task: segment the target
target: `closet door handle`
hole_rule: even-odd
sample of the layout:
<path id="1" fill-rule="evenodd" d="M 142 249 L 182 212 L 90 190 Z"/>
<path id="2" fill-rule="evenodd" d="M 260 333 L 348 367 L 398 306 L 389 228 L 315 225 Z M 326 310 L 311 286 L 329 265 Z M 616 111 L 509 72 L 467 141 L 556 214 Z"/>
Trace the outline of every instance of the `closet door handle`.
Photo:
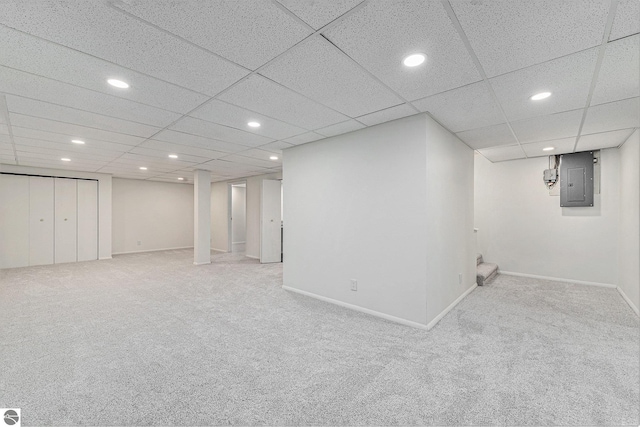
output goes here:
<path id="1" fill-rule="evenodd" d="M 40 221 L 41 222 L 43 222 L 45 220 L 41 218 Z"/>

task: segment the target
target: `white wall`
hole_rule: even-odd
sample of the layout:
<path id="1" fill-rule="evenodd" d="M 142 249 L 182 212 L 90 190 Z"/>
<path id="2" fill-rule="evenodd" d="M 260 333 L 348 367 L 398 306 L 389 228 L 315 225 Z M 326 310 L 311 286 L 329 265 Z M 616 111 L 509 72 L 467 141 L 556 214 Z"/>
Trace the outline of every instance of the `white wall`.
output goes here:
<path id="1" fill-rule="evenodd" d="M 474 226 L 474 155 L 472 150 L 453 135 L 433 121 L 427 120 L 427 167 L 426 171 L 427 193 L 427 215 L 426 219 L 428 240 L 427 251 L 427 322 L 431 322 L 461 295 L 476 283 L 475 268 L 476 264 Z"/>
<path id="2" fill-rule="evenodd" d="M 472 221 L 472 151 L 423 113 L 365 129 L 288 149 L 284 153 L 284 287 L 422 327 L 440 314 L 439 310 L 454 301 L 463 292 L 458 287 L 457 271 L 464 272 L 468 281 L 471 267 Z M 449 182 L 451 168 L 459 169 L 460 177 Z M 358 292 L 350 291 L 350 279 L 358 279 Z M 467 209 L 464 213 L 451 213 L 451 207 Z M 452 261 L 445 260 L 454 253 Z M 428 224 L 436 220 L 442 224 Z"/>
<path id="3" fill-rule="evenodd" d="M 194 231 L 194 185 L 113 178 L 113 250 L 114 254 L 177 248 L 193 247 Z"/>
<path id="4" fill-rule="evenodd" d="M 560 208 L 558 196 L 551 196 L 542 179 L 543 171 L 548 168 L 548 157 L 544 157 L 492 163 L 477 153 L 475 157 L 475 225 L 478 229 L 478 250 L 483 254 L 485 261 L 498 263 L 500 270 L 562 279 L 614 285 L 618 275 L 617 245 L 619 210 L 619 157 L 618 148 L 601 150 L 601 193 L 594 196 L 594 207 Z"/>
<path id="5" fill-rule="evenodd" d="M 637 313 L 640 306 L 640 171 L 640 131 L 636 130 L 620 149 L 620 192 L 621 198 L 619 232 L 619 280 L 618 285 Z"/>
<path id="6" fill-rule="evenodd" d="M 246 243 L 246 187 L 234 186 L 232 188 L 232 243 L 236 244 L 238 243 Z"/>
<path id="7" fill-rule="evenodd" d="M 98 253 L 99 259 L 107 259 L 111 258 L 112 252 L 112 179 L 111 175 L 86 172 L 71 171 L 56 169 L 39 168 L 23 166 L 0 164 L 0 171 L 5 172 L 35 175 L 53 176 L 75 178 L 98 179 L 98 206 L 99 212 L 98 237 L 99 241 L 98 248 Z"/>
<path id="8" fill-rule="evenodd" d="M 229 193 L 229 183 L 244 180 L 246 181 L 246 256 L 254 258 L 259 258 L 260 252 L 260 213 L 261 185 L 263 179 L 282 179 L 282 172 L 277 173 L 254 176 L 228 181 L 212 183 L 211 196 L 212 221 L 211 234 L 211 248 L 215 250 L 226 252 L 228 251 L 229 235 L 228 213 Z"/>

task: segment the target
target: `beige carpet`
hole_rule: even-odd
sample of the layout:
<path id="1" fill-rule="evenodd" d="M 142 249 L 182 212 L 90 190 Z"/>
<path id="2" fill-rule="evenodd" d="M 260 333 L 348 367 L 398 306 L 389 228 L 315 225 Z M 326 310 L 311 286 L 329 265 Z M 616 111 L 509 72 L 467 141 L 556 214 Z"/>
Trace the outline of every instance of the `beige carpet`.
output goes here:
<path id="1" fill-rule="evenodd" d="M 282 290 L 282 265 L 263 265 L 237 254 L 212 254 L 212 265 L 193 267 L 191 251 L 169 251 L 156 253 L 125 255 L 106 261 L 4 270 L 0 275 L 0 407 L 21 407 L 24 425 L 216 425 L 223 424 L 316 425 L 320 424 L 551 425 L 639 425 L 639 320 L 615 290 L 503 276 L 474 291 L 430 332 L 409 328 Z"/>

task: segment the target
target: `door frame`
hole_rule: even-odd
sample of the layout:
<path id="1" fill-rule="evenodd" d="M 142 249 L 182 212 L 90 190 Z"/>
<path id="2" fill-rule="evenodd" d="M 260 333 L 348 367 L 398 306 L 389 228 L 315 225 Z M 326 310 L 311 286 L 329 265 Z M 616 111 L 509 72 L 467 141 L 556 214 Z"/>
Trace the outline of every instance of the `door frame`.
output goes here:
<path id="1" fill-rule="evenodd" d="M 232 252 L 232 244 L 233 246 L 232 237 L 232 187 L 241 184 L 245 184 L 245 232 L 246 230 L 246 214 L 247 186 L 247 179 L 242 179 L 228 182 L 227 191 L 227 199 L 228 199 L 227 203 L 228 207 L 227 212 L 227 237 L 228 243 L 227 252 Z"/>

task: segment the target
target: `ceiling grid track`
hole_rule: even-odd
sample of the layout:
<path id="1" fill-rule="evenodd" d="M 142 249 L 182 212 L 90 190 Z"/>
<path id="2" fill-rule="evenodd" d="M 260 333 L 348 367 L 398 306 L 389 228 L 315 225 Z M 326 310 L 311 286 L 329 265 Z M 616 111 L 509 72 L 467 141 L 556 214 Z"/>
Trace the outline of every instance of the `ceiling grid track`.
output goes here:
<path id="1" fill-rule="evenodd" d="M 505 112 L 496 95 L 482 66 L 469 41 L 449 1 L 450 0 L 442 0 L 442 3 L 446 9 L 447 13 L 473 61 L 476 67 L 487 87 L 493 100 L 500 112 L 510 132 L 516 141 L 526 158 L 528 158 L 528 156 L 521 144 L 508 119 Z"/>
<path id="2" fill-rule="evenodd" d="M 603 37 L 602 42 L 599 48 L 598 55 L 586 103 L 578 130 L 578 132 L 572 152 L 576 152 L 586 118 L 597 82 L 603 60 L 616 13 L 618 0 L 611 0 L 609 11 Z"/>
<path id="3" fill-rule="evenodd" d="M 11 142 L 12 147 L 16 164 L 19 165 L 19 161 L 18 157 L 10 120 L 8 108 L 6 100 L 6 96 L 4 93 L 0 93 L 0 109 L 3 117 L 4 117 L 8 131 L 9 138 Z"/>
<path id="4" fill-rule="evenodd" d="M 264 78 L 259 72 L 284 55 L 293 49 L 309 41 L 315 36 L 332 27 L 348 16 L 361 8 L 369 1 L 365 0 L 342 15 L 296 43 L 292 46 L 271 59 L 224 89 L 197 106 L 183 114 L 177 119 L 162 128 L 157 132 L 149 136 L 126 152 L 124 152 L 119 156 L 96 170 L 96 173 L 107 167 L 120 158 L 151 139 L 155 136 L 171 127 L 181 120 L 200 108 L 206 105 L 247 79 L 255 75 L 259 75 Z M 167 34 L 182 40 L 182 38 L 132 14 L 117 7 L 114 2 L 108 1 L 107 5 L 115 10 L 133 18 L 142 23 L 161 30 Z M 210 160 L 195 164 L 189 167 L 179 168 L 167 173 L 180 172 L 209 162 Z M 320 105 L 330 109 L 330 107 L 311 99 L 306 96 L 284 86 L 279 84 L 281 86 Z M 226 157 L 238 153 L 231 153 L 214 160 L 222 160 Z M 259 147 L 247 147 L 247 149 L 258 148 Z M 348 117 L 345 113 L 339 113 Z M 307 27 L 313 29 L 305 23 Z M 334 111 L 338 111 L 331 108 Z"/>

